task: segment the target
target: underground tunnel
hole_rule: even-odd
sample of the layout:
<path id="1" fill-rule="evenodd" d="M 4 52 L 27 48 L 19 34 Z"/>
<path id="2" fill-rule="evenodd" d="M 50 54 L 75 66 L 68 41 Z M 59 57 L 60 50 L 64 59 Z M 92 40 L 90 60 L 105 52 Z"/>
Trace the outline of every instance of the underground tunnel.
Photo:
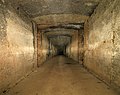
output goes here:
<path id="1" fill-rule="evenodd" d="M 0 0 L 0 95 L 120 95 L 120 10 L 120 0 Z"/>

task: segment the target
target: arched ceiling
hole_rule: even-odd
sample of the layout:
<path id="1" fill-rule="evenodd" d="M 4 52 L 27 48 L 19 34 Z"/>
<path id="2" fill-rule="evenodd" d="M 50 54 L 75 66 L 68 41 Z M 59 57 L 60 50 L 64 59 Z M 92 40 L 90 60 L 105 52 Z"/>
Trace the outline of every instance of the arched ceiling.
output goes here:
<path id="1" fill-rule="evenodd" d="M 61 45 L 61 47 L 69 43 L 71 39 L 71 36 L 74 34 L 75 30 L 79 30 L 82 28 L 83 28 L 84 23 L 94 11 L 94 10 L 101 0 L 4 0 L 7 2 L 12 4 L 16 9 L 20 9 L 20 8 L 26 12 L 31 18 L 31 19 L 37 23 L 38 27 L 41 31 L 44 31 L 48 38 L 48 39 L 52 41 L 53 45 L 60 47 Z"/>

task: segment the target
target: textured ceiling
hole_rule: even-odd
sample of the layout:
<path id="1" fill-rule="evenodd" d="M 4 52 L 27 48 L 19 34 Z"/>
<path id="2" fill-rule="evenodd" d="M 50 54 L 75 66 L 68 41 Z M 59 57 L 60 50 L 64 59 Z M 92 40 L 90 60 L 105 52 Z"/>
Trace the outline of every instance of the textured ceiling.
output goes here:
<path id="1" fill-rule="evenodd" d="M 84 23 L 88 18 L 88 16 L 77 14 L 51 14 L 49 15 L 39 16 L 35 18 L 32 19 L 38 24 L 38 28 L 42 29 L 52 26 L 58 26 L 64 24 L 77 23 L 77 24 L 80 23 Z"/>
<path id="2" fill-rule="evenodd" d="M 22 9 L 30 16 L 32 20 L 33 20 L 37 23 L 38 27 L 41 31 L 44 31 L 48 38 L 55 47 L 61 48 L 68 44 L 72 38 L 72 36 L 76 30 L 80 30 L 85 25 L 83 25 L 84 23 L 94 11 L 94 10 L 98 4 L 99 4 L 100 0 L 4 0 L 6 1 L 9 3 L 10 3 L 17 9 L 21 8 Z"/>
<path id="3" fill-rule="evenodd" d="M 99 2 L 101 0 L 5 0 L 8 1 L 15 5 L 21 6 L 27 13 L 28 14 L 32 17 L 36 17 L 42 15 L 57 14 L 79 14 L 86 15 L 88 16 L 92 14 L 93 10 Z"/>

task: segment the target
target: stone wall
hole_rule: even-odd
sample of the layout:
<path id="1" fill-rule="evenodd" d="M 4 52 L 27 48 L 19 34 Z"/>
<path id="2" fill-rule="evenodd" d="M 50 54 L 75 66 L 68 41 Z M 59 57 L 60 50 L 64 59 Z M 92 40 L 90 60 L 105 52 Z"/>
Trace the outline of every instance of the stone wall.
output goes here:
<path id="1" fill-rule="evenodd" d="M 49 45 L 49 43 L 47 39 L 43 33 L 43 32 L 40 31 L 36 34 L 38 35 L 37 38 L 38 47 L 37 45 L 38 48 L 37 53 L 38 54 L 37 61 L 39 67 L 47 58 L 48 51 Z"/>
<path id="2" fill-rule="evenodd" d="M 114 50 L 113 55 L 112 65 L 111 72 L 112 74 L 111 79 L 111 83 L 112 83 L 119 86 L 120 88 L 120 10 L 119 12 L 120 8 L 120 0 L 115 0 L 113 4 L 114 4 L 114 7 L 112 13 L 113 11 L 113 30 L 112 28 L 113 32 L 113 45 L 114 49 L 112 50 Z"/>
<path id="3" fill-rule="evenodd" d="M 38 56 L 37 57 L 37 61 L 38 67 L 45 62 L 48 58 L 52 57 L 56 54 L 56 50 L 54 46 L 51 44 L 47 38 L 47 36 L 43 33 L 45 32 L 40 31 L 36 34 L 38 35 L 37 38 L 38 47 L 37 45 L 38 49 L 37 52 Z"/>
<path id="4" fill-rule="evenodd" d="M 81 29 L 78 31 L 78 40 L 79 50 L 78 48 L 79 56 L 79 63 L 82 64 L 83 64 L 84 59 L 83 61 L 84 57 L 84 31 L 85 30 Z"/>
<path id="5" fill-rule="evenodd" d="M 84 65 L 88 68 L 93 72 L 99 76 L 100 78 L 104 80 L 108 83 L 112 85 L 116 85 L 120 87 L 120 49 L 120 11 L 120 0 L 102 0 L 93 14 L 90 18 L 85 24 L 85 30 L 84 35 L 85 43 L 84 47 L 85 51 Z"/>
<path id="6" fill-rule="evenodd" d="M 26 75 L 30 73 L 33 69 L 36 63 L 35 62 L 35 52 L 34 47 L 35 47 L 33 43 L 34 42 L 34 38 L 33 33 L 32 24 L 30 20 L 22 10 L 18 8 L 16 9 L 10 6 L 12 5 L 8 4 L 4 4 L 4 2 L 0 1 L 0 38 L 0 93 L 3 92 L 5 92 L 5 90 L 14 85 L 19 81 Z"/>
<path id="7" fill-rule="evenodd" d="M 74 35 L 73 35 L 70 43 L 67 47 L 67 48 L 66 52 L 68 57 L 74 59 L 76 61 L 78 61 L 78 57 L 79 59 L 78 54 L 79 56 L 78 49 L 78 31 L 76 29 L 74 32 Z"/>

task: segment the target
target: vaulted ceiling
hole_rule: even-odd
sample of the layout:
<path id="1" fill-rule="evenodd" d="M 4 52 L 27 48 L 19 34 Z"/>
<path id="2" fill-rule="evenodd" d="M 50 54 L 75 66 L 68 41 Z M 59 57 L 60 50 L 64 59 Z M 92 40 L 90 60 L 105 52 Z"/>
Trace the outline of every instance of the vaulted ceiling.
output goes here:
<path id="1" fill-rule="evenodd" d="M 72 34 L 76 31 L 74 30 L 78 30 L 82 28 L 83 28 L 84 23 L 94 11 L 94 10 L 98 4 L 99 4 L 100 0 L 5 0 L 8 2 L 14 5 L 14 7 L 18 8 L 18 7 L 23 9 L 31 18 L 33 20 L 37 23 L 38 27 L 41 31 L 44 31 L 48 38 L 49 39 L 52 41 L 53 45 L 60 47 L 69 43 L 72 37 Z"/>

